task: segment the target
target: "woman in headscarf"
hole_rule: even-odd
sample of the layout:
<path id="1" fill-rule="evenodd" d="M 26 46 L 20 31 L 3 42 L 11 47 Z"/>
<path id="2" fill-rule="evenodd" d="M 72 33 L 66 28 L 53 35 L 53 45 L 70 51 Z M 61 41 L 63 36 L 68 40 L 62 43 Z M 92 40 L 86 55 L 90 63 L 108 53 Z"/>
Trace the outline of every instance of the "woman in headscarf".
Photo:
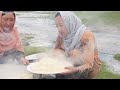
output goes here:
<path id="1" fill-rule="evenodd" d="M 88 79 L 93 78 L 97 75 L 100 70 L 101 65 L 101 61 L 99 57 L 97 48 L 94 35 L 93 34 L 84 24 L 83 25 L 81 21 L 73 12 L 67 11 L 60 11 L 56 13 L 55 18 L 56 25 L 58 29 L 59 33 L 58 37 L 57 38 L 55 46 L 55 50 L 57 50 L 66 54 L 70 59 L 74 66 L 72 67 L 68 67 L 64 68 L 69 70 L 68 71 L 60 74 L 57 74 L 56 77 L 58 79 L 62 78 L 63 79 Z"/>
<path id="2" fill-rule="evenodd" d="M 21 39 L 18 32 L 16 27 L 15 26 L 16 16 L 14 11 L 2 11 L 0 15 L 0 64 L 9 63 L 13 63 L 15 59 L 20 63 L 24 64 L 28 64 L 29 63 L 24 57 L 24 51 Z"/>

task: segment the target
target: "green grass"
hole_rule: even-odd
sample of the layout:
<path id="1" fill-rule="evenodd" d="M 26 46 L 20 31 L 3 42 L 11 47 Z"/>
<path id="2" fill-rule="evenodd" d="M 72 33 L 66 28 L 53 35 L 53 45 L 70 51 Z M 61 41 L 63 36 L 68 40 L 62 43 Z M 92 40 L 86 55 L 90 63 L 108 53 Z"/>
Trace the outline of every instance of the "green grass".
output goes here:
<path id="1" fill-rule="evenodd" d="M 26 36 L 25 38 L 28 40 L 30 40 L 34 38 L 33 36 Z"/>
<path id="2" fill-rule="evenodd" d="M 112 72 L 108 71 L 106 66 L 104 62 L 102 65 L 102 67 L 100 73 L 93 79 L 120 79 L 120 75 L 111 73 Z"/>
<path id="3" fill-rule="evenodd" d="M 99 21 L 102 21 L 103 24 L 114 25 L 120 25 L 119 22 L 120 24 L 120 11 L 98 11 L 100 12 L 96 11 L 74 11 L 77 16 L 81 19 L 83 23 L 89 25 L 93 25 L 97 23 L 95 22 L 99 23 Z"/>
<path id="4" fill-rule="evenodd" d="M 28 41 L 26 40 L 30 40 L 34 38 L 34 35 L 32 34 L 26 34 L 20 33 L 20 36 L 23 38 L 21 39 Z"/>
<path id="5" fill-rule="evenodd" d="M 120 53 L 116 54 L 115 53 L 114 58 L 119 61 L 120 61 Z"/>
<path id="6" fill-rule="evenodd" d="M 34 47 L 28 46 L 24 46 L 25 54 L 25 56 L 33 54 L 46 52 L 49 50 L 50 50 L 50 48 L 42 47 Z"/>
<path id="7" fill-rule="evenodd" d="M 21 38 L 24 46 L 29 46 L 29 42 L 33 39 L 34 39 L 34 35 L 32 34 L 26 34 L 20 33 Z"/>
<path id="8" fill-rule="evenodd" d="M 106 23 L 110 24 L 111 25 L 115 25 L 120 23 L 120 12 L 118 11 L 110 11 L 108 12 L 104 12 L 101 16 L 102 20 Z"/>

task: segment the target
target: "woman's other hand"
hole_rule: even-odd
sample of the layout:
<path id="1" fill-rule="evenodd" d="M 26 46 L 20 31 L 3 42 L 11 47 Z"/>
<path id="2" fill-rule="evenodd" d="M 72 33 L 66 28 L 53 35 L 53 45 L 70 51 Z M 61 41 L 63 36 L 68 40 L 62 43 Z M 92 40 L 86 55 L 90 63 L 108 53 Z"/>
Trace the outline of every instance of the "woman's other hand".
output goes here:
<path id="1" fill-rule="evenodd" d="M 29 61 L 24 58 L 21 58 L 21 61 L 24 65 L 29 64 Z"/>

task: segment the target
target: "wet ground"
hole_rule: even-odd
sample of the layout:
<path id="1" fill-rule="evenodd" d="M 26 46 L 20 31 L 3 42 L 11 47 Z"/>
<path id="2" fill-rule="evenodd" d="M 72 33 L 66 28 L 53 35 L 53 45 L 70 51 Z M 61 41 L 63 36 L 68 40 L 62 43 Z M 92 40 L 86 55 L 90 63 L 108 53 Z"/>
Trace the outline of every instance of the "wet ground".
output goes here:
<path id="1" fill-rule="evenodd" d="M 100 58 L 107 64 L 109 68 L 113 73 L 117 73 L 120 74 L 120 63 L 117 61 L 113 59 L 113 55 L 117 53 L 120 53 L 120 16 L 120 12 L 114 12 L 90 11 L 80 11 L 75 12 L 81 19 L 86 25 L 86 26 L 90 27 L 94 34 L 96 38 L 97 44 L 100 54 Z M 16 25 L 18 26 L 19 30 L 20 33 L 25 34 L 31 34 L 34 38 L 29 42 L 31 46 L 52 47 L 53 47 L 54 43 L 53 43 L 56 39 L 58 33 L 57 29 L 55 25 L 54 18 L 54 12 L 50 11 L 44 12 L 38 11 L 35 11 L 31 12 L 16 12 L 17 14 L 17 20 Z"/>

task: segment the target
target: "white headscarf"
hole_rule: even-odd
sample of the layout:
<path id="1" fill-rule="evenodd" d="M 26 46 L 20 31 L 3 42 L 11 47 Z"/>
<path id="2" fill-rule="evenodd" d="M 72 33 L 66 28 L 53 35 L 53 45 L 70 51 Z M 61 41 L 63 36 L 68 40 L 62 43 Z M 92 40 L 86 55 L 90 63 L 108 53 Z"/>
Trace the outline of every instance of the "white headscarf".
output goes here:
<path id="1" fill-rule="evenodd" d="M 75 48 L 79 48 L 80 44 L 81 46 L 81 41 L 80 41 L 82 37 L 84 32 L 85 32 L 86 28 L 87 27 L 83 24 L 82 23 L 80 19 L 72 12 L 68 11 L 59 11 L 59 13 L 60 13 L 65 25 L 66 25 L 66 27 L 68 31 L 68 35 L 64 38 L 63 39 L 66 53 L 67 52 L 68 52 Z"/>

